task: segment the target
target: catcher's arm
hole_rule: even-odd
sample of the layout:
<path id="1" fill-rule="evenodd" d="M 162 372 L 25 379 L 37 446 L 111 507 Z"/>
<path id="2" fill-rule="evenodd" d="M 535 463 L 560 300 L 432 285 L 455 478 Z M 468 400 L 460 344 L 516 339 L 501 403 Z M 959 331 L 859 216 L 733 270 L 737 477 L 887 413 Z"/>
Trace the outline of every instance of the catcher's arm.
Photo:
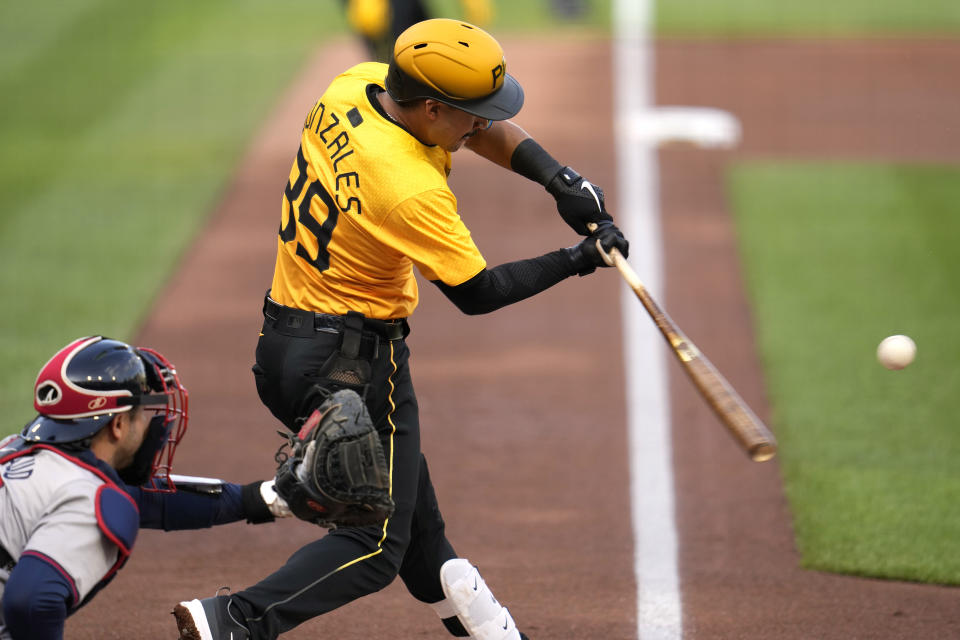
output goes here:
<path id="1" fill-rule="evenodd" d="M 275 518 L 285 518 L 293 515 L 285 501 L 275 492 L 275 478 L 268 481 L 259 481 L 242 486 L 242 499 L 243 509 L 249 522 L 254 523 L 269 521 Z M 168 477 L 170 484 L 178 490 L 204 495 L 221 495 L 223 491 L 224 481 L 220 479 L 188 475 L 170 474 Z"/>

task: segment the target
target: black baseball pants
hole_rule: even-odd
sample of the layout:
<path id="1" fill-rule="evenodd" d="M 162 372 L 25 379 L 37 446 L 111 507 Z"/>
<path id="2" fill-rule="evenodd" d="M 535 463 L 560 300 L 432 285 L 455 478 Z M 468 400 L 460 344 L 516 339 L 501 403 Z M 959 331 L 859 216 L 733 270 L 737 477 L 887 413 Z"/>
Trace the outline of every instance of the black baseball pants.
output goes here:
<path id="1" fill-rule="evenodd" d="M 445 536 L 445 527 L 420 446 L 418 407 L 408 365 L 409 352 L 404 338 L 385 330 L 381 322 L 364 320 L 358 358 L 370 363 L 368 384 L 361 391 L 381 439 L 391 472 L 391 488 L 396 510 L 383 526 L 338 528 L 296 551 L 281 568 L 255 585 L 233 594 L 231 599 L 243 614 L 253 640 L 270 639 L 308 620 L 387 586 L 399 574 L 412 596 L 428 604 L 445 598 L 439 580 L 440 565 L 457 555 Z M 324 367 L 340 353 L 345 329 L 336 330 L 338 316 L 326 316 L 280 307 L 268 299 L 262 333 L 257 346 L 254 373 L 260 398 L 279 420 L 293 430 L 304 415 L 304 400 L 317 383 L 335 387 Z"/>

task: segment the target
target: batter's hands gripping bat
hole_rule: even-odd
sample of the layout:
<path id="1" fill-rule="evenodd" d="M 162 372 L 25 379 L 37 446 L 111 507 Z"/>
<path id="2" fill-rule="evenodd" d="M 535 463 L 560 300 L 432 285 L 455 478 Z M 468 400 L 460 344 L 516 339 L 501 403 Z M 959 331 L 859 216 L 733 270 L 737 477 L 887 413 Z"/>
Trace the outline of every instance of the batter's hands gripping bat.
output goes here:
<path id="1" fill-rule="evenodd" d="M 776 453 L 776 441 L 773 435 L 716 368 L 682 332 L 674 322 L 660 307 L 647 290 L 636 273 L 615 247 L 606 253 L 598 242 L 598 249 L 608 264 L 615 266 L 641 302 L 670 346 L 684 370 L 724 425 L 745 450 L 753 461 L 760 462 L 771 459 Z M 596 223 L 589 223 L 588 228 L 591 232 L 597 228 Z"/>

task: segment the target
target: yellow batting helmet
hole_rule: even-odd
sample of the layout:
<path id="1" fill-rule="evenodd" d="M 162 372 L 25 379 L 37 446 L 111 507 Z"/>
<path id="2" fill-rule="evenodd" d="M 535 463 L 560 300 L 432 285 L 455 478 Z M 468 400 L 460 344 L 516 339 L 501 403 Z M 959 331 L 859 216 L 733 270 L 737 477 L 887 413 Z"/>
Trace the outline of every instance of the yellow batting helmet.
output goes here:
<path id="1" fill-rule="evenodd" d="M 465 22 L 451 19 L 432 19 L 417 23 L 405 30 L 397 39 L 386 79 L 386 89 L 392 98 L 401 103 L 420 98 L 432 98 L 477 116 L 491 120 L 503 120 L 513 116 L 522 108 L 524 97 L 523 90 L 517 81 L 508 74 L 502 48 L 492 36 L 480 28 Z"/>

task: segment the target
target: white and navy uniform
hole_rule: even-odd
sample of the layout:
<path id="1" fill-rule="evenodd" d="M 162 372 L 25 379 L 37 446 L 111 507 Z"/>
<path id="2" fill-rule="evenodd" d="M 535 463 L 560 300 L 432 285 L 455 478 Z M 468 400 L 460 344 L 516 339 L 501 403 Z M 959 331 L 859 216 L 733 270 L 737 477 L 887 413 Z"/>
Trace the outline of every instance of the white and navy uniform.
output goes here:
<path id="1" fill-rule="evenodd" d="M 0 640 L 50 640 L 63 638 L 64 620 L 89 600 L 113 578 L 129 557 L 140 527 L 171 529 L 201 528 L 244 518 L 240 485 L 224 483 L 220 495 L 146 492 L 124 484 L 115 471 L 88 451 L 68 452 L 47 444 L 27 444 L 15 437 L 0 443 L 0 602 Z"/>

